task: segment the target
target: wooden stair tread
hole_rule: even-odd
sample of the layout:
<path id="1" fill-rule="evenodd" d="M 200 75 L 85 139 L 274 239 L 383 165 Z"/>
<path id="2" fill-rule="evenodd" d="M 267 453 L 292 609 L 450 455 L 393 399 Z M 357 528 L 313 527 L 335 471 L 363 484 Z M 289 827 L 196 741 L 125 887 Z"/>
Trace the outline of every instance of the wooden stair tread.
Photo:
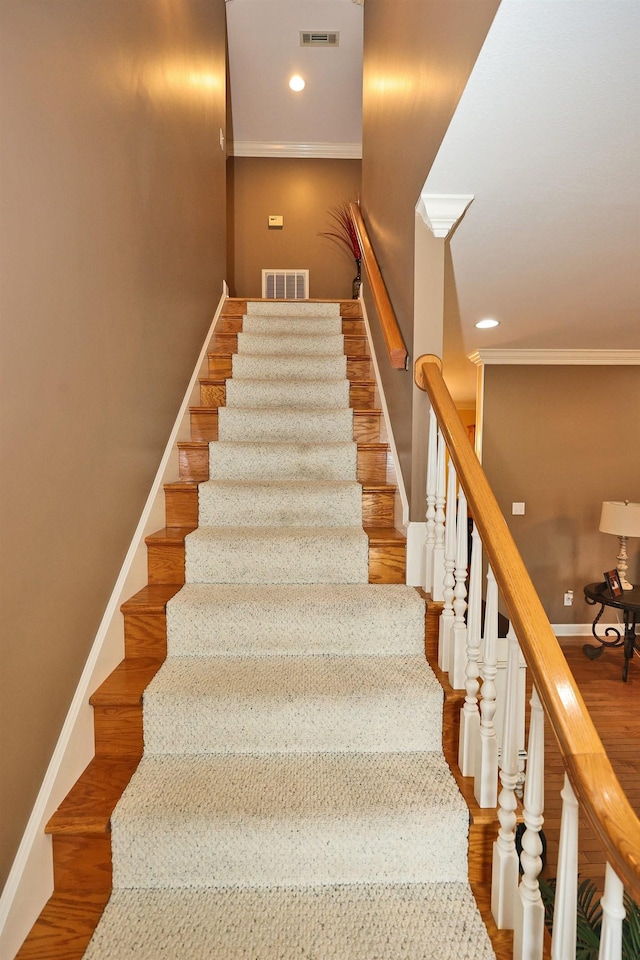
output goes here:
<path id="1" fill-rule="evenodd" d="M 47 834 L 84 834 L 103 835 L 110 832 L 110 820 L 113 810 L 139 763 L 139 759 L 99 757 L 92 760 L 49 821 L 45 829 Z"/>
<path id="2" fill-rule="evenodd" d="M 47 902 L 29 936 L 16 956 L 15 960 L 81 960 L 110 895 L 109 891 L 94 891 L 84 890 L 75 895 L 68 893 L 54 893 Z"/>
<path id="3" fill-rule="evenodd" d="M 201 483 L 207 481 L 181 480 L 165 483 L 163 487 L 165 490 L 186 491 L 196 491 Z M 372 493 L 374 492 L 385 493 L 395 492 L 396 488 L 394 484 L 390 484 L 386 482 L 375 482 L 361 481 L 360 484 L 365 492 Z M 245 482 L 250 483 L 259 481 L 247 480 L 249 481 L 232 481 L 239 484 Z"/>
<path id="4" fill-rule="evenodd" d="M 166 603 L 180 590 L 180 586 L 172 584 L 151 584 L 144 587 L 121 605 L 122 614 L 131 613 L 161 613 L 165 611 Z"/>
<path id="5" fill-rule="evenodd" d="M 151 544 L 169 543 L 178 544 L 183 542 L 188 533 L 192 533 L 193 527 L 164 527 L 145 537 L 145 544 Z"/>
<path id="6" fill-rule="evenodd" d="M 369 538 L 370 544 L 375 546 L 389 544 L 400 546 L 405 545 L 406 541 L 406 537 L 394 527 L 386 527 L 378 526 L 376 527 L 364 527 L 365 532 Z"/>
<path id="7" fill-rule="evenodd" d="M 203 481 L 187 480 L 177 480 L 168 482 L 163 485 L 163 489 L 166 491 L 174 491 L 178 492 L 183 491 L 196 491 L 199 485 Z"/>
<path id="8" fill-rule="evenodd" d="M 206 406 L 198 405 L 189 407 L 189 413 L 217 418 L 218 416 L 218 406 Z M 374 417 L 379 419 L 381 416 L 381 410 L 378 408 L 351 408 L 354 418 L 361 418 Z"/>
<path id="9" fill-rule="evenodd" d="M 163 660 L 156 658 L 132 658 L 123 660 L 90 697 L 90 704 L 94 706 L 117 705 L 142 705 L 143 692 L 163 664 Z"/>

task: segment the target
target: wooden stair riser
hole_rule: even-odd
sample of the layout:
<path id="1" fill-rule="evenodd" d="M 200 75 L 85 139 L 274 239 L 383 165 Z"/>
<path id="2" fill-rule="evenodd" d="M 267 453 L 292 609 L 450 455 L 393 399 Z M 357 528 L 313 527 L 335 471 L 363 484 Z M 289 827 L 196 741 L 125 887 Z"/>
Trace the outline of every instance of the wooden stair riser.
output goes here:
<path id="1" fill-rule="evenodd" d="M 226 380 L 202 379 L 200 383 L 200 404 L 205 407 L 217 407 L 224 406 L 226 402 Z M 375 383 L 371 381 L 350 381 L 350 407 L 355 408 L 369 408 L 373 406 L 375 399 Z"/>
<path id="2" fill-rule="evenodd" d="M 190 411 L 191 433 L 192 440 L 201 440 L 214 441 L 218 439 L 218 420 L 217 407 L 191 407 Z M 374 443 L 379 441 L 380 435 L 381 411 L 372 409 L 370 410 L 354 410 L 354 440 L 358 443 Z"/>
<path id="3" fill-rule="evenodd" d="M 150 584 L 183 584 L 185 580 L 185 552 L 184 537 L 189 531 L 182 528 L 166 528 L 147 538 L 148 556 L 148 575 Z M 369 552 L 369 583 L 405 583 L 406 559 L 406 545 L 403 538 L 391 527 L 377 527 L 377 536 L 370 537 Z"/>
<path id="4" fill-rule="evenodd" d="M 166 527 L 197 527 L 199 519 L 198 512 L 198 484 L 193 482 L 179 483 L 165 484 Z M 379 527 L 385 526 L 394 527 L 395 488 L 388 486 L 384 488 L 372 489 L 363 488 L 362 495 L 363 525 Z"/>
<path id="5" fill-rule="evenodd" d="M 110 832 L 99 836 L 89 834 L 67 835 L 53 833 L 52 838 L 54 869 L 54 885 L 57 893 L 78 891 L 110 894 L 112 887 L 112 861 Z"/>
<path id="6" fill-rule="evenodd" d="M 233 369 L 232 353 L 217 352 L 208 354 L 208 378 L 213 379 L 228 379 L 232 377 Z M 371 360 L 367 357 L 354 357 L 347 357 L 346 377 L 351 381 L 371 379 Z"/>
<path id="7" fill-rule="evenodd" d="M 166 629 L 166 615 L 160 619 L 148 614 L 137 614 L 125 616 L 125 658 L 155 657 L 162 658 L 166 657 L 167 644 Z"/>
<path id="8" fill-rule="evenodd" d="M 131 759 L 141 759 L 144 748 L 143 725 L 143 710 L 142 701 L 136 706 L 119 704 L 94 706 L 95 755 L 109 757 L 121 756 Z"/>
<path id="9" fill-rule="evenodd" d="M 363 444 L 359 445 L 357 453 L 357 480 L 362 483 L 382 484 L 386 482 L 389 448 L 387 443 L 379 443 Z M 200 482 L 209 479 L 209 449 L 207 441 L 189 441 L 179 443 L 179 464 L 180 480 Z"/>

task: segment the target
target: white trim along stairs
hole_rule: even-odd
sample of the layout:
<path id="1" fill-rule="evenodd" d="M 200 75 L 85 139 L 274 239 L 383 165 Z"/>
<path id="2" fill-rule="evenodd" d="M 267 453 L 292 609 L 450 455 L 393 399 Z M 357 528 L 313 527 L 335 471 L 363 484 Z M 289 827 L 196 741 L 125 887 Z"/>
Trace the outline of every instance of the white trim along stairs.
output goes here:
<path id="1" fill-rule="evenodd" d="M 180 446 L 189 480 L 167 486 L 168 527 L 149 539 L 149 589 L 125 605 L 127 660 L 92 698 L 96 717 L 96 762 L 109 763 L 126 786 L 94 848 L 110 847 L 114 889 L 84 955 L 85 960 L 421 960 L 491 960 L 495 955 L 468 882 L 469 812 L 442 753 L 443 692 L 425 658 L 425 602 L 416 590 L 404 584 L 400 537 L 393 529 L 393 492 L 380 476 L 381 453 L 366 346 L 360 339 L 361 319 L 342 319 L 339 302 L 248 302 L 242 318 L 220 322 L 208 377 L 201 382 L 202 407 L 192 411 L 192 440 Z M 73 863 L 91 828 L 72 835 L 73 790 L 50 824 L 55 844 L 69 845 L 60 880 L 82 871 Z M 143 686 L 142 731 L 113 718 L 113 691 L 128 670 L 133 712 Z M 161 634 L 166 606 L 166 660 L 161 642 L 138 616 L 155 599 Z M 108 875 L 95 903 L 98 916 L 111 888 Z M 108 736 L 121 742 L 112 756 Z"/>

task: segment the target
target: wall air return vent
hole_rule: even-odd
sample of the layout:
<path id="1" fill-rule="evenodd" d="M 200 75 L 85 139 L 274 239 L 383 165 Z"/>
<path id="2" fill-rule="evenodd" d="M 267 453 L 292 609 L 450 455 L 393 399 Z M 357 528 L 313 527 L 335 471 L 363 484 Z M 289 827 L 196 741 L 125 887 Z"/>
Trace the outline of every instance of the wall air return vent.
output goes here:
<path id="1" fill-rule="evenodd" d="M 308 299 L 309 279 L 309 269 L 294 270 L 276 269 L 262 269 L 262 299 Z"/>
<path id="2" fill-rule="evenodd" d="M 320 46 L 337 47 L 339 44 L 339 32 L 335 31 L 326 32 L 320 31 L 300 31 L 300 45 L 304 47 L 316 47 Z"/>

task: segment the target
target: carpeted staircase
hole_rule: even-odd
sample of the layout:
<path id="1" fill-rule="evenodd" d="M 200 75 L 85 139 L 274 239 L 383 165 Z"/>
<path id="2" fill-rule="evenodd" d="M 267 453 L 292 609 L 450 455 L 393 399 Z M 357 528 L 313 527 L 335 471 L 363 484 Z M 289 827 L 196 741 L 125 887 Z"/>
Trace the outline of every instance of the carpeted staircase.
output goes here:
<path id="1" fill-rule="evenodd" d="M 186 585 L 167 605 L 168 657 L 144 695 L 144 756 L 112 817 L 113 893 L 85 956 L 86 960 L 416 960 L 490 960 L 494 955 L 467 882 L 468 811 L 441 753 L 442 692 L 424 657 L 424 603 L 413 589 L 400 584 L 369 584 L 368 539 L 362 528 L 362 489 L 356 481 L 356 449 L 338 304 L 249 303 L 223 405 L 218 412 L 218 440 L 210 445 L 210 479 L 199 487 L 199 526 L 186 540 Z"/>

